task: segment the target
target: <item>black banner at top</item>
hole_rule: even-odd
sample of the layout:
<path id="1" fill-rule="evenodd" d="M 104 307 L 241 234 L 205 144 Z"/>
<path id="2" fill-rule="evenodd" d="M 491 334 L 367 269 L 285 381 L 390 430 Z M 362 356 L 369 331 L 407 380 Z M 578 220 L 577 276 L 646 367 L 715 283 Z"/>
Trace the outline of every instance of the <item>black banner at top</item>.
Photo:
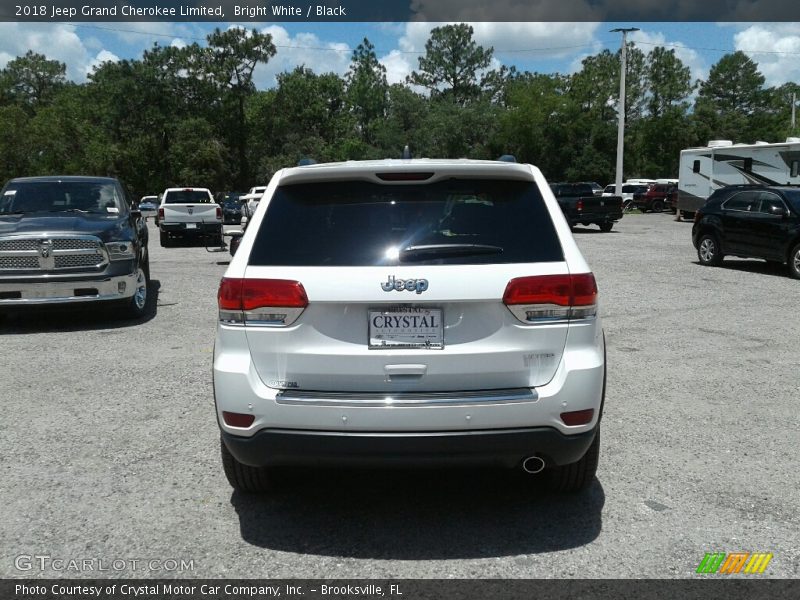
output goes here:
<path id="1" fill-rule="evenodd" d="M 408 21 L 451 22 L 591 21 L 680 22 L 755 22 L 800 21 L 800 3 L 783 0 L 479 0 L 13 0 L 0 5 L 0 20 L 42 22 L 184 21 L 235 22 L 404 22 Z"/>

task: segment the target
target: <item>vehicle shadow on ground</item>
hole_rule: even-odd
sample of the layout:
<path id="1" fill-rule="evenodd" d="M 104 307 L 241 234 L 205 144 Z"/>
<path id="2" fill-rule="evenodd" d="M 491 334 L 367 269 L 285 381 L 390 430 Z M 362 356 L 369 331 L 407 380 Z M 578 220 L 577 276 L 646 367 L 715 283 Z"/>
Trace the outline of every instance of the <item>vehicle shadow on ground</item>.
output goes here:
<path id="1" fill-rule="evenodd" d="M 151 320 L 157 315 L 159 293 L 161 285 L 159 280 L 149 280 L 147 305 L 145 315 L 138 319 L 125 319 L 120 317 L 118 310 L 110 306 L 104 306 L 97 303 L 89 303 L 67 307 L 33 307 L 21 309 L 9 307 L 5 315 L 0 315 L 0 335 L 54 332 L 67 332 L 116 329 L 136 326 Z"/>
<path id="2" fill-rule="evenodd" d="M 790 278 L 788 268 L 786 264 L 770 263 L 759 260 L 739 260 L 726 258 L 721 265 L 715 268 L 738 270 L 740 271 L 786 278 Z M 698 261 L 693 261 L 695 265 L 706 267 Z"/>
<path id="3" fill-rule="evenodd" d="M 234 492 L 230 500 L 239 517 L 242 539 L 255 546 L 294 553 L 359 558 L 409 560 L 482 558 L 558 551 L 588 544 L 600 535 L 605 494 L 597 478 L 583 494 L 569 495 L 547 493 L 535 479 L 520 472 L 491 472 L 463 470 L 415 472 L 384 470 L 379 471 L 312 471 L 281 480 L 276 490 L 266 495 L 251 495 Z"/>
<path id="4" fill-rule="evenodd" d="M 607 232 L 603 232 L 597 228 L 583 227 L 579 226 L 575 226 L 570 230 L 575 234 L 607 234 L 605 235 L 613 234 L 617 234 L 620 232 L 613 229 Z"/>

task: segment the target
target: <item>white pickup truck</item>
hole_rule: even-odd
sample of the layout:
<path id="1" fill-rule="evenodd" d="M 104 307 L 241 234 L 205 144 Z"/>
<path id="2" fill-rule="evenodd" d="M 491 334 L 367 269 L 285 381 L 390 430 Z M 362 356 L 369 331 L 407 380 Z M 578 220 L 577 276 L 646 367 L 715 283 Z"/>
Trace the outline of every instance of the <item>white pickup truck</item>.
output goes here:
<path id="1" fill-rule="evenodd" d="M 207 188 L 168 188 L 162 195 L 162 199 L 158 211 L 158 220 L 160 232 L 160 242 L 162 247 L 169 247 L 174 239 L 178 237 L 186 238 L 191 237 L 202 239 L 209 246 L 222 244 L 222 208 L 215 202 L 211 193 Z"/>

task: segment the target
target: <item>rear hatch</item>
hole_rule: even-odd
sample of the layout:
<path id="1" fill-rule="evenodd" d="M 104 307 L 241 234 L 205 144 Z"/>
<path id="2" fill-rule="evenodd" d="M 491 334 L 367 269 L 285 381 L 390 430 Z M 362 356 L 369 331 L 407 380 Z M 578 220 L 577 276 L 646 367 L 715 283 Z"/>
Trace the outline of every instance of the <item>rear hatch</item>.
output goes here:
<path id="1" fill-rule="evenodd" d="M 252 280 L 286 280 L 300 283 L 309 301 L 296 321 L 285 327 L 247 325 L 247 338 L 255 368 L 263 382 L 272 388 L 351 392 L 446 391 L 531 387 L 545 384 L 554 376 L 565 346 L 568 324 L 562 320 L 533 325 L 522 323 L 502 301 L 511 280 L 524 277 L 567 274 L 567 267 L 553 223 L 535 181 L 446 179 L 433 183 L 345 181 L 283 185 L 275 191 L 254 241 L 244 276 L 249 285 L 263 285 Z M 271 295 L 267 281 L 263 293 Z"/>
<path id="2" fill-rule="evenodd" d="M 164 213 L 163 222 L 168 223 L 192 223 L 215 222 L 219 221 L 217 210 L 218 206 L 207 190 L 185 189 L 183 190 L 171 190 L 166 192 L 162 206 Z"/>

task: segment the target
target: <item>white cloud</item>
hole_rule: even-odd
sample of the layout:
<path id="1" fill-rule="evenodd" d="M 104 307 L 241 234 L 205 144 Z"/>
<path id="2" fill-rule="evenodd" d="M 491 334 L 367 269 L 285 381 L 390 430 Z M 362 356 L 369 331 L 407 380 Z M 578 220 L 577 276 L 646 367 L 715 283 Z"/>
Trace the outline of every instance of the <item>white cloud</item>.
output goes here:
<path id="1" fill-rule="evenodd" d="M 318 36 L 312 33 L 301 33 L 291 36 L 283 27 L 275 25 L 261 29 L 261 32 L 270 34 L 277 50 L 276 55 L 269 60 L 267 64 L 259 64 L 254 73 L 254 80 L 258 88 L 266 88 L 273 87 L 276 83 L 276 75 L 281 72 L 293 70 L 296 66 L 303 65 L 311 69 L 317 74 L 332 72 L 342 75 L 348 70 L 351 56 L 351 50 L 347 43 L 322 41 Z"/>
<path id="2" fill-rule="evenodd" d="M 99 52 L 87 67 L 86 73 L 87 75 L 93 72 L 95 68 L 100 66 L 106 62 L 116 62 L 120 60 L 118 56 L 111 52 L 104 49 Z"/>
<path id="3" fill-rule="evenodd" d="M 709 68 L 701 56 L 693 49 L 687 47 L 682 42 L 668 41 L 663 33 L 659 32 L 649 32 L 643 30 L 631 33 L 629 39 L 633 42 L 646 54 L 657 46 L 663 46 L 670 50 L 674 50 L 676 57 L 680 59 L 684 65 L 690 68 L 692 82 L 698 79 L 704 79 L 707 77 Z"/>
<path id="4" fill-rule="evenodd" d="M 475 22 L 470 24 L 473 28 L 473 38 L 480 46 L 494 48 L 494 59 L 491 68 L 497 68 L 501 63 L 509 65 L 525 60 L 538 59 L 557 59 L 571 56 L 580 49 L 590 45 L 597 52 L 602 46 L 593 36 L 600 24 L 595 22 L 560 23 L 556 22 Z M 425 46 L 433 29 L 447 23 L 421 22 L 406 22 L 403 34 L 398 41 L 398 47 L 379 59 L 387 69 L 387 78 L 390 83 L 403 82 L 406 75 L 418 67 L 418 57 L 424 54 Z"/>
<path id="5" fill-rule="evenodd" d="M 746 52 L 758 65 L 760 71 L 765 77 L 767 86 L 776 86 L 787 82 L 800 80 L 800 23 L 787 23 L 775 24 L 759 23 L 748 27 L 734 35 L 734 48 Z"/>
<path id="6" fill-rule="evenodd" d="M 0 24 L 0 68 L 15 57 L 24 55 L 29 50 L 44 55 L 49 59 L 65 63 L 67 68 L 66 75 L 68 79 L 80 82 L 85 81 L 87 73 L 96 57 L 91 54 L 72 26 L 67 24 L 7 22 Z"/>

